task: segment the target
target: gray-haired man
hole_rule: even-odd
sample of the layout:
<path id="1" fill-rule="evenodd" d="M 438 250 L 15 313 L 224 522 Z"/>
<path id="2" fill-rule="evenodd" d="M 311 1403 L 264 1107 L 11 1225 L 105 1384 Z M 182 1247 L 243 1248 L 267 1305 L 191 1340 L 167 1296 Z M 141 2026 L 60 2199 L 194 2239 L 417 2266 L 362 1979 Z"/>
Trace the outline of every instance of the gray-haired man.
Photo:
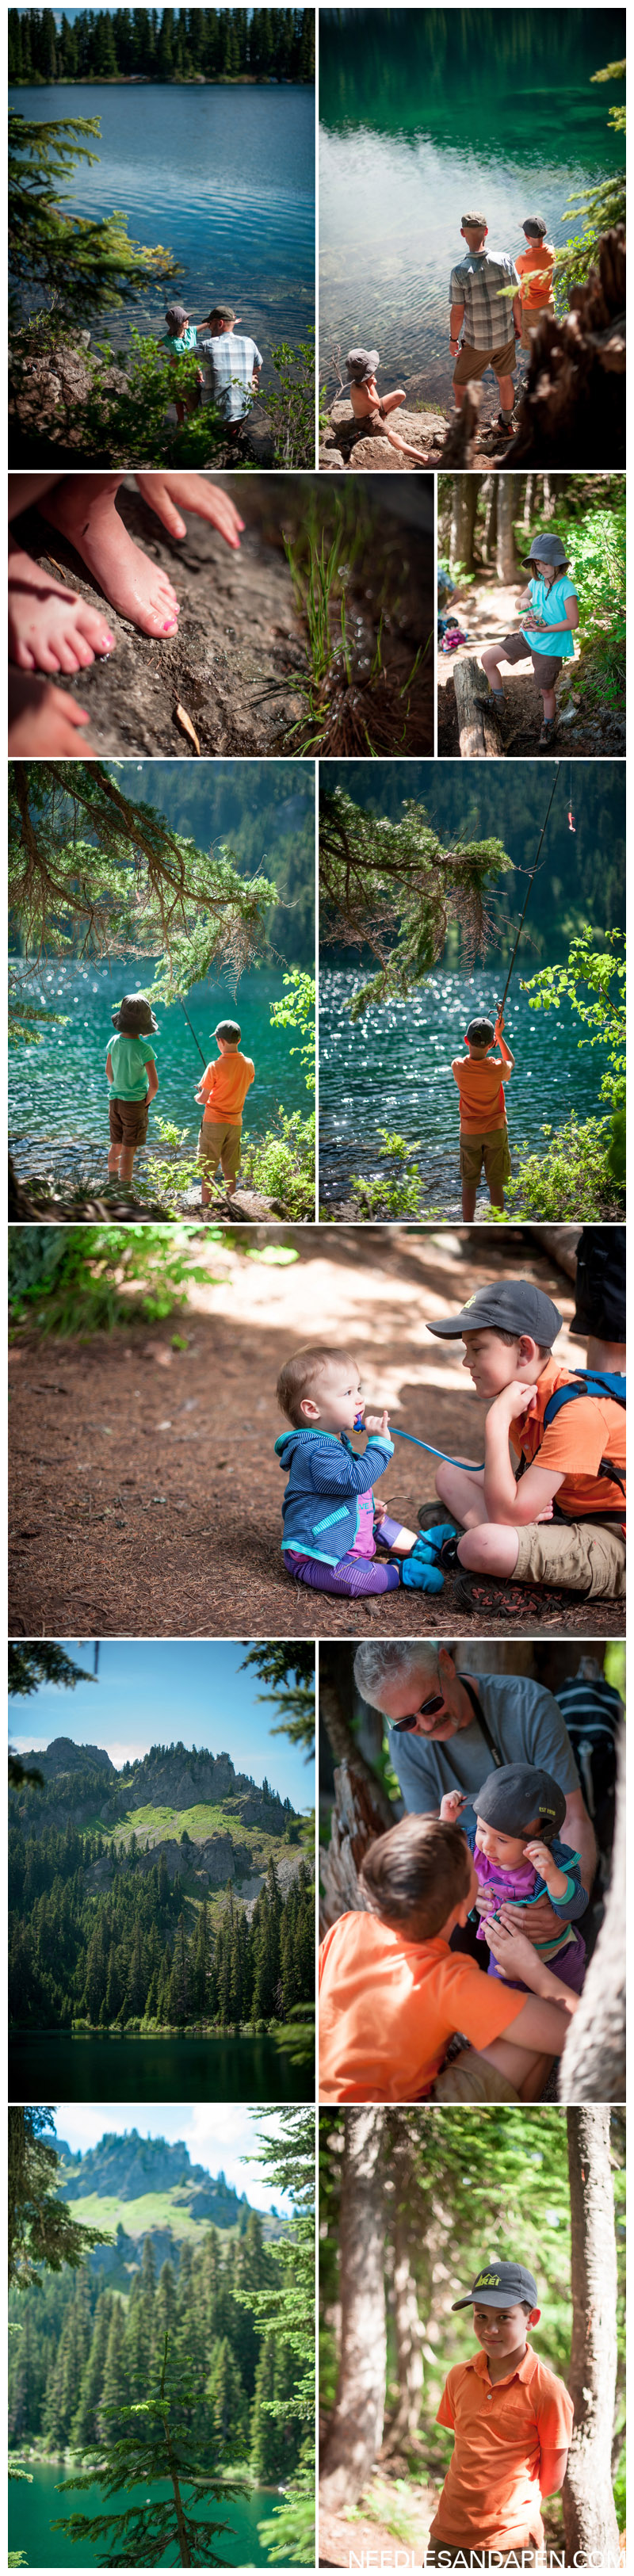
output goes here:
<path id="1" fill-rule="evenodd" d="M 390 1754 L 408 1812 L 439 1815 L 442 1794 L 457 1788 L 471 1801 L 497 1762 L 506 1765 L 520 1761 L 548 1770 L 567 1796 L 563 1837 L 580 1853 L 582 1882 L 590 1890 L 596 1870 L 596 1844 L 564 1720 L 552 1693 L 525 1675 L 504 1673 L 468 1675 L 457 1670 L 451 1646 L 425 1640 L 402 1643 L 362 1643 L 355 1656 L 354 1675 L 361 1696 L 385 1715 L 390 1731 Z M 505 1919 L 537 1941 L 552 1937 L 556 1919 L 547 1896 L 530 1907 L 530 1917 L 522 1907 L 505 1907 Z"/>

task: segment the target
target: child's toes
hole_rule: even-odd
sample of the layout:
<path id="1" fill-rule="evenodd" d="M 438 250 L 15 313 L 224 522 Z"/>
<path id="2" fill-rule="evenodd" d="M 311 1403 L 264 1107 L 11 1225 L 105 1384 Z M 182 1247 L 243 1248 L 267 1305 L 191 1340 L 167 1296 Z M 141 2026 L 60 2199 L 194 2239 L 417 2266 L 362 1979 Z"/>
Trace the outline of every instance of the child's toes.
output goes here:
<path id="1" fill-rule="evenodd" d="M 79 655 L 75 639 L 71 637 L 62 637 L 58 644 L 58 662 L 57 666 L 64 674 L 69 675 L 75 674 L 80 666 Z M 92 660 L 92 654 L 88 658 Z"/>
<path id="2" fill-rule="evenodd" d="M 37 666 L 35 656 L 31 646 L 18 637 L 15 641 L 13 650 L 9 646 L 9 659 L 18 668 L 26 672 L 35 670 Z"/>

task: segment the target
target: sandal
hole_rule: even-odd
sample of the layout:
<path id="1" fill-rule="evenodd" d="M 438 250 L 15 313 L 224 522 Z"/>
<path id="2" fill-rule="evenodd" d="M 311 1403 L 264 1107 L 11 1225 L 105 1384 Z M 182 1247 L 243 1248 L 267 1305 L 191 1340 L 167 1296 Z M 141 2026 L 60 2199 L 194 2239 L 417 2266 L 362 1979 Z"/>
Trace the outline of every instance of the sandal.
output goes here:
<path id="1" fill-rule="evenodd" d="M 473 1574 L 459 1566 L 456 1579 L 452 1606 L 485 1620 L 495 1617 L 526 1625 L 532 1618 L 540 1622 L 551 1612 L 563 1618 L 573 1602 L 585 1602 L 590 1596 L 589 1592 L 578 1592 L 538 1583 L 526 1584 Z"/>

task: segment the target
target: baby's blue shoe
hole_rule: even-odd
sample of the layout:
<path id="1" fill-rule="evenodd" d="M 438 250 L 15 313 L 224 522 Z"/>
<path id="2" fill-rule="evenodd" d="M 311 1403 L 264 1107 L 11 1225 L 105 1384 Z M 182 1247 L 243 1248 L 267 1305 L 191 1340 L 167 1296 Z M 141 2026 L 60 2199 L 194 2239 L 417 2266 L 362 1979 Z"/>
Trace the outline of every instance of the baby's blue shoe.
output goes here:
<path id="1" fill-rule="evenodd" d="M 439 1562 L 444 1543 L 457 1539 L 457 1530 L 455 1524 L 439 1524 L 422 1533 L 416 1541 L 413 1555 L 428 1562 Z"/>
<path id="2" fill-rule="evenodd" d="M 401 1579 L 404 1587 L 417 1589 L 429 1593 L 439 1592 L 444 1586 L 444 1577 L 438 1565 L 428 1557 L 424 1559 L 417 1548 L 401 1564 Z"/>

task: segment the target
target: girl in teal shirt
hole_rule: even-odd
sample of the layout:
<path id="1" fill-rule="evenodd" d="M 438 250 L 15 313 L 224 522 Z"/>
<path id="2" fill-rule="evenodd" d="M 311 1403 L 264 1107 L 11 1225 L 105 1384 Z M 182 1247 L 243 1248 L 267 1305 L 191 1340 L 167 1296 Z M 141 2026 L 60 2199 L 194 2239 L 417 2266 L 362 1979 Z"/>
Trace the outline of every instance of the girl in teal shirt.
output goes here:
<path id="1" fill-rule="evenodd" d="M 568 560 L 561 538 L 547 533 L 534 537 L 526 562 L 533 574 L 520 598 L 519 607 L 526 619 L 519 633 L 505 636 L 500 643 L 483 653 L 482 660 L 499 716 L 506 702 L 500 675 L 500 663 L 519 663 L 531 655 L 535 677 L 542 697 L 543 719 L 539 741 L 540 747 L 547 748 L 554 739 L 557 727 L 555 687 L 562 661 L 574 658 L 573 634 L 579 623 L 578 595 L 567 575 Z"/>

